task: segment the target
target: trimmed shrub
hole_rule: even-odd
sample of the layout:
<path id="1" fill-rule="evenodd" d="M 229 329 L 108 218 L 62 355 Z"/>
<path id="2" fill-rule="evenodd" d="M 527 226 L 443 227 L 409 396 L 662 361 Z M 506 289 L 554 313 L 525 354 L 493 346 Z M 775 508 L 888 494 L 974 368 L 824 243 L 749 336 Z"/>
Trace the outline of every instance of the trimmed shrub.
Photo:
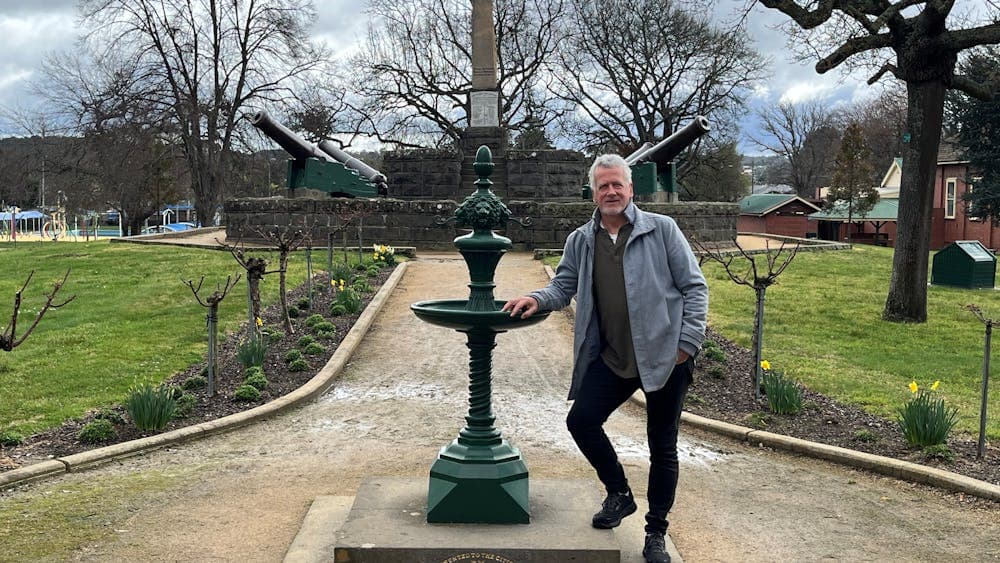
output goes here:
<path id="1" fill-rule="evenodd" d="M 330 314 L 335 317 L 344 315 L 348 312 L 345 306 L 339 303 L 333 303 L 330 307 Z"/>
<path id="2" fill-rule="evenodd" d="M 282 331 L 273 329 L 269 329 L 263 333 L 266 337 L 269 343 L 275 343 L 281 341 L 285 337 L 285 333 Z"/>
<path id="3" fill-rule="evenodd" d="M 727 359 L 726 354 L 722 349 L 717 347 L 711 348 L 705 348 L 703 354 L 707 359 L 712 360 L 718 362 L 724 363 Z"/>
<path id="4" fill-rule="evenodd" d="M 207 387 L 207 377 L 197 375 L 189 377 L 183 381 L 181 385 L 182 389 L 187 390 L 192 390 L 201 389 Z"/>
<path id="5" fill-rule="evenodd" d="M 297 349 L 290 349 L 286 354 L 284 359 L 286 363 L 291 363 L 297 360 L 302 358 L 303 356 L 301 351 Z"/>
<path id="6" fill-rule="evenodd" d="M 0 432 L 0 446 L 7 447 L 12 447 L 20 445 L 24 442 L 24 436 L 16 431 L 11 430 Z"/>
<path id="7" fill-rule="evenodd" d="M 305 359 L 301 357 L 289 363 L 288 369 L 292 372 L 298 372 L 305 371 L 309 369 L 309 365 Z"/>
<path id="8" fill-rule="evenodd" d="M 262 391 L 268 386 L 268 382 L 263 372 L 256 372 L 252 374 L 247 376 L 244 381 L 245 384 L 252 386 L 261 391 Z"/>
<path id="9" fill-rule="evenodd" d="M 155 387 L 147 382 L 132 389 L 125 401 L 126 409 L 133 423 L 139 430 L 148 431 L 160 431 L 172 420 L 176 405 L 172 388 Z"/>
<path id="10" fill-rule="evenodd" d="M 253 386 L 245 383 L 237 388 L 234 392 L 234 399 L 241 402 L 255 402 L 259 400 L 261 395 L 259 390 Z"/>
<path id="11" fill-rule="evenodd" d="M 336 335 L 336 330 L 330 331 L 322 330 L 324 331 L 316 331 L 316 338 L 320 340 L 332 340 Z"/>
<path id="12" fill-rule="evenodd" d="M 197 403 L 197 399 L 193 394 L 187 393 L 183 393 L 176 401 L 175 417 L 181 418 L 185 418 L 191 415 Z"/>
<path id="13" fill-rule="evenodd" d="M 257 374 L 264 375 L 264 369 L 260 366 L 252 366 L 245 369 L 244 372 L 244 377 L 245 379 L 252 376 Z"/>
<path id="14" fill-rule="evenodd" d="M 313 342 L 304 347 L 303 352 L 307 355 L 316 355 L 321 354 L 326 351 L 325 347 L 321 344 L 317 342 Z"/>
<path id="15" fill-rule="evenodd" d="M 317 313 L 311 315 L 305 319 L 304 323 L 307 327 L 312 328 L 316 325 L 325 321 L 324 317 Z"/>
<path id="16" fill-rule="evenodd" d="M 98 411 L 95 415 L 95 419 L 100 419 L 107 420 L 115 424 L 123 424 L 126 422 L 124 417 L 116 411 L 110 408 L 105 408 Z"/>
<path id="17" fill-rule="evenodd" d="M 302 297 L 295 302 L 295 306 L 300 310 L 306 310 L 310 308 L 310 299 L 307 297 Z"/>
<path id="18" fill-rule="evenodd" d="M 87 443 L 99 443 L 108 441 L 116 435 L 114 427 L 110 421 L 102 419 L 96 419 L 84 425 L 78 433 L 77 438 L 80 442 Z"/>
<path id="19" fill-rule="evenodd" d="M 320 332 L 335 332 L 336 328 L 334 324 L 330 322 L 324 320 L 313 325 L 312 330 L 314 334 L 318 334 Z"/>
<path id="20" fill-rule="evenodd" d="M 294 306 L 290 306 L 288 309 L 288 314 L 289 318 L 297 318 L 299 317 L 301 313 L 299 309 L 298 308 Z"/>
<path id="21" fill-rule="evenodd" d="M 297 342 L 297 346 L 300 348 L 304 348 L 311 344 L 315 343 L 315 338 L 310 335 L 303 335 Z"/>

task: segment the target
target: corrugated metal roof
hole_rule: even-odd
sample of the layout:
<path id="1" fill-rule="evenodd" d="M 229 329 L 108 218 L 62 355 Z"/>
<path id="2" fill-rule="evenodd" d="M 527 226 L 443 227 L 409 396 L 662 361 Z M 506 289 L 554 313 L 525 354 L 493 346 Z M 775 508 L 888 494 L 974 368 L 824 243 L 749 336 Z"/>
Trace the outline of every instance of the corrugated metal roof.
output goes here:
<path id="1" fill-rule="evenodd" d="M 796 198 L 796 195 L 780 194 L 756 194 L 745 196 L 740 202 L 740 214 L 748 214 L 761 215 Z"/>
<path id="2" fill-rule="evenodd" d="M 898 214 L 898 199 L 882 199 L 877 202 L 871 211 L 862 217 L 855 213 L 852 218 L 855 221 L 889 221 L 896 222 Z M 848 206 L 846 202 L 842 202 L 832 209 L 824 210 L 808 215 L 809 220 L 819 220 L 839 222 L 846 222 L 848 219 Z"/>

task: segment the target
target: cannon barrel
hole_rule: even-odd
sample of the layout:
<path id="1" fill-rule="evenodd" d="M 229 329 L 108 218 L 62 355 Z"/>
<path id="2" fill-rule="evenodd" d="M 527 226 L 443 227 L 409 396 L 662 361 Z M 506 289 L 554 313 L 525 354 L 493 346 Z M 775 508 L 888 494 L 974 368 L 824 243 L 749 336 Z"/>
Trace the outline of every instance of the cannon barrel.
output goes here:
<path id="1" fill-rule="evenodd" d="M 636 165 L 645 162 L 654 162 L 659 167 L 664 167 L 686 148 L 693 143 L 696 139 L 710 130 L 710 124 L 704 116 L 697 116 L 693 121 L 653 146 L 645 149 L 641 148 L 627 157 L 626 161 L 631 165 Z"/>
<path id="2" fill-rule="evenodd" d="M 653 143 L 647 141 L 640 146 L 637 150 L 625 157 L 626 161 L 631 165 L 635 159 L 640 156 L 649 149 L 653 147 Z"/>
<path id="3" fill-rule="evenodd" d="M 386 184 L 386 177 L 381 173 L 357 158 L 352 156 L 339 148 L 332 141 L 325 140 L 318 143 L 318 148 L 325 153 L 348 168 L 356 171 L 362 176 L 374 184 L 382 185 Z"/>
<path id="4" fill-rule="evenodd" d="M 275 120 L 266 111 L 259 111 L 252 116 L 250 120 L 252 124 L 277 143 L 295 159 L 300 160 L 312 157 L 325 161 L 334 162 L 332 158 L 309 143 Z"/>

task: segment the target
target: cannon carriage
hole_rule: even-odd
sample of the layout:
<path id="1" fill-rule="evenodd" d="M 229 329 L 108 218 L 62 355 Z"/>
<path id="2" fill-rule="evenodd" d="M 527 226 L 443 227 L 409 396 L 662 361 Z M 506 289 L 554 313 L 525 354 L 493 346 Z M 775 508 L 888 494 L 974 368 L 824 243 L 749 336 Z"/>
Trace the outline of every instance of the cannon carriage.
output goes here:
<path id="1" fill-rule="evenodd" d="M 311 144 L 271 117 L 265 111 L 259 111 L 250 118 L 251 123 L 279 145 L 289 154 L 287 184 L 290 191 L 298 189 L 310 189 L 325 192 L 335 197 L 369 197 L 384 196 L 388 193 L 386 176 L 345 152 L 328 140 L 321 141 L 318 145 Z"/>

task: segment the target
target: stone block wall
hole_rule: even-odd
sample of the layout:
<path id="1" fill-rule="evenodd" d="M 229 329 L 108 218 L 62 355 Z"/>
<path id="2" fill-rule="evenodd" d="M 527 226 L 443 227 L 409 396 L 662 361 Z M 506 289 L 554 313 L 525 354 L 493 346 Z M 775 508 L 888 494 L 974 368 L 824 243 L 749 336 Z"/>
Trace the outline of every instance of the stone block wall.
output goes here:
<path id="1" fill-rule="evenodd" d="M 459 190 L 462 172 L 462 155 L 446 151 L 421 150 L 402 153 L 389 153 L 384 156 L 384 168 L 390 195 L 395 198 L 446 199 L 454 199 Z"/>
<path id="2" fill-rule="evenodd" d="M 566 150 L 543 150 L 529 151 L 509 150 L 502 154 L 494 153 L 494 162 L 497 167 L 493 175 L 498 195 L 506 201 L 518 199 L 556 201 L 573 201 L 581 199 L 581 189 L 590 163 L 582 153 Z M 405 199 L 462 199 L 473 190 L 472 161 L 474 157 L 474 150 L 464 160 L 462 155 L 445 151 L 422 150 L 385 154 L 383 170 L 387 177 L 390 197 Z"/>
<path id="3" fill-rule="evenodd" d="M 523 199 L 553 201 L 580 201 L 582 186 L 587 180 L 586 175 L 590 162 L 582 153 L 566 150 L 546 150 L 530 151 L 510 150 L 506 154 L 507 177 L 507 192 L 511 200 Z"/>
<path id="4" fill-rule="evenodd" d="M 231 240 L 257 241 L 261 238 L 253 231 L 288 226 L 306 229 L 311 232 L 314 246 L 325 246 L 332 233 L 334 246 L 341 245 L 346 232 L 348 245 L 357 245 L 359 225 L 363 245 L 376 243 L 432 249 L 453 249 L 453 239 L 470 231 L 450 223 L 443 226 L 437 224 L 438 219 L 451 219 L 458 204 L 453 200 L 344 199 L 340 198 L 314 199 L 248 198 L 227 201 L 224 208 L 227 237 Z M 567 236 L 591 217 L 594 207 L 592 202 L 555 202 L 511 201 L 506 204 L 515 218 L 531 218 L 531 224 L 525 227 L 512 222 L 497 232 L 512 239 L 516 249 L 561 248 Z M 737 204 L 706 202 L 640 204 L 643 209 L 668 215 L 674 218 L 687 237 L 707 241 L 726 241 L 736 237 L 736 221 L 739 209 Z M 342 226 L 352 218 L 347 227 Z"/>

